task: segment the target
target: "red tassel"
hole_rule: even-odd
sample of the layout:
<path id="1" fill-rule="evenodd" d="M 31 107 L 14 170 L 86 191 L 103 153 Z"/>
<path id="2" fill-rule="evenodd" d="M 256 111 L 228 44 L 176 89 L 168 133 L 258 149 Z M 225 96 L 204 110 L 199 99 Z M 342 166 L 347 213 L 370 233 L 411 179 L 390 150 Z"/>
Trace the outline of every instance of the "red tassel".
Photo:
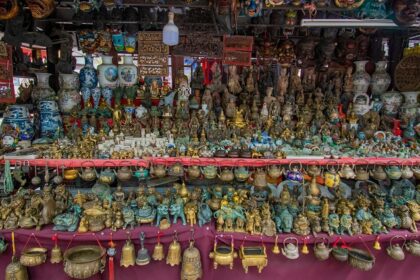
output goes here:
<path id="1" fill-rule="evenodd" d="M 115 276 L 114 271 L 114 259 L 113 257 L 109 257 L 109 280 L 113 280 L 115 279 L 114 276 Z"/>

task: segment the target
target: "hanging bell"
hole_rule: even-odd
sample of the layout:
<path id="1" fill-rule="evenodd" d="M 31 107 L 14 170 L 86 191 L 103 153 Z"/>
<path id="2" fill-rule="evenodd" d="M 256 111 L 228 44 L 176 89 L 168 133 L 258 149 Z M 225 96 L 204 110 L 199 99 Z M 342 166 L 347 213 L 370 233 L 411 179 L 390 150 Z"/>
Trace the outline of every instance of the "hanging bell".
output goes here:
<path id="1" fill-rule="evenodd" d="M 164 259 L 165 258 L 163 245 L 160 242 L 160 238 L 161 234 L 162 233 L 158 232 L 157 243 L 154 248 L 152 258 L 156 261 L 160 261 Z"/>
<path id="2" fill-rule="evenodd" d="M 122 249 L 121 253 L 120 266 L 122 266 L 126 268 L 130 266 L 134 266 L 136 263 L 135 248 L 132 242 L 131 243 L 131 239 L 127 239 L 125 244 Z"/>
<path id="3" fill-rule="evenodd" d="M 188 248 L 184 251 L 182 263 L 181 278 L 181 280 L 196 280 L 201 278 L 203 273 L 202 269 L 200 252 L 194 245 L 194 241 L 190 241 L 190 244 Z"/>
<path id="4" fill-rule="evenodd" d="M 306 239 L 304 239 L 304 241 L 301 251 L 301 253 L 307 255 L 305 254 L 309 254 L 309 250 L 307 245 L 306 243 Z"/>
<path id="5" fill-rule="evenodd" d="M 380 249 L 381 251 L 381 246 L 379 240 L 379 236 L 377 236 L 374 243 L 373 247 L 374 249 L 379 251 Z"/>
<path id="6" fill-rule="evenodd" d="M 12 258 L 12 262 L 6 267 L 5 274 L 5 280 L 29 280 L 27 269 L 25 266 L 24 267 L 14 255 Z"/>
<path id="7" fill-rule="evenodd" d="M 278 245 L 278 236 L 276 235 L 275 241 L 274 245 L 272 249 L 272 253 L 278 255 L 276 254 L 280 254 L 280 249 Z"/>
<path id="8" fill-rule="evenodd" d="M 63 260 L 62 253 L 60 248 L 56 243 L 55 246 L 52 248 L 51 253 L 50 261 L 52 264 L 59 263 Z"/>
<path id="9" fill-rule="evenodd" d="M 168 251 L 166 259 L 166 264 L 168 264 L 171 266 L 179 265 L 181 262 L 181 248 L 180 244 L 177 239 L 177 234 L 175 230 L 175 234 L 174 239 L 171 243 L 168 249 Z"/>
<path id="10" fill-rule="evenodd" d="M 150 260 L 150 255 L 149 257 L 148 251 L 144 246 L 145 233 L 141 231 L 140 235 L 140 239 L 141 247 L 137 253 L 136 264 L 141 266 L 149 264 Z"/>

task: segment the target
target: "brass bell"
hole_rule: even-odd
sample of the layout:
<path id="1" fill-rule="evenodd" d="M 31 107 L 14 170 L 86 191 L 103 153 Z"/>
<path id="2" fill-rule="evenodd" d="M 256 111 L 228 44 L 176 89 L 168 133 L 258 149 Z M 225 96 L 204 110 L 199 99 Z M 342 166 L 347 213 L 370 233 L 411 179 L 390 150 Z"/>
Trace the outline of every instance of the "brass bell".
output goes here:
<path id="1" fill-rule="evenodd" d="M 373 248 L 376 250 L 381 250 L 381 246 L 379 240 L 379 236 L 377 236 L 374 243 Z"/>
<path id="2" fill-rule="evenodd" d="M 134 266 L 136 262 L 135 249 L 135 248 L 129 236 L 128 235 L 128 239 L 127 239 L 125 244 L 122 249 L 120 262 L 120 266 L 122 266 L 126 268 L 130 266 Z"/>
<path id="3" fill-rule="evenodd" d="M 301 251 L 301 253 L 307 255 L 305 254 L 309 254 L 309 250 L 307 244 L 306 239 L 305 237 L 304 241 Z"/>
<path id="4" fill-rule="evenodd" d="M 278 236 L 276 235 L 275 241 L 274 245 L 272 249 L 272 253 L 278 255 L 276 254 L 280 254 L 280 250 L 278 244 Z"/>
<path id="5" fill-rule="evenodd" d="M 141 231 L 140 236 L 141 247 L 139 250 L 137 254 L 136 263 L 137 265 L 141 265 L 140 266 L 149 264 L 150 260 L 150 255 L 149 257 L 148 251 L 144 246 L 145 233 Z"/>
<path id="6" fill-rule="evenodd" d="M 181 248 L 180 244 L 177 239 L 177 234 L 175 230 L 174 240 L 171 243 L 168 249 L 168 251 L 166 259 L 166 264 L 168 264 L 172 266 L 179 265 L 181 262 Z"/>
<path id="7" fill-rule="evenodd" d="M 25 266 L 24 267 L 14 255 L 12 258 L 12 262 L 6 267 L 5 274 L 5 280 L 29 280 L 27 269 Z"/>
<path id="8" fill-rule="evenodd" d="M 157 244 L 155 245 L 152 257 L 154 261 L 160 261 L 164 259 L 165 257 L 163 245 L 160 243 L 160 239 L 161 233 L 159 230 L 157 240 Z"/>
<path id="9" fill-rule="evenodd" d="M 55 245 L 52 249 L 51 252 L 50 262 L 53 264 L 62 262 L 63 259 L 62 254 L 60 247 L 56 244 Z"/>
<path id="10" fill-rule="evenodd" d="M 181 278 L 181 280 L 196 280 L 201 278 L 203 273 L 202 269 L 200 251 L 195 247 L 194 246 L 194 241 L 190 241 L 190 244 L 188 248 L 184 251 L 182 263 Z"/>

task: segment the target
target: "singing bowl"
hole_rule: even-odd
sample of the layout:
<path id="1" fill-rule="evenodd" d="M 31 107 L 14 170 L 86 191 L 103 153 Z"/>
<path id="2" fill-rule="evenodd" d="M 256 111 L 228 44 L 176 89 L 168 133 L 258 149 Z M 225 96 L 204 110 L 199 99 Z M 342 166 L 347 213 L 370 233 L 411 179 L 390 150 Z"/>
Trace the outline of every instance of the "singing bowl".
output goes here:
<path id="1" fill-rule="evenodd" d="M 64 254 L 64 270 L 66 274 L 70 277 L 77 279 L 85 279 L 91 277 L 99 272 L 103 272 L 105 265 L 105 249 L 95 245 L 82 245 L 80 246 L 76 246 L 65 251 Z"/>
<path id="2" fill-rule="evenodd" d="M 46 258 L 47 248 L 39 247 L 34 247 L 26 250 L 22 252 L 20 259 L 20 263 L 25 266 L 27 267 L 31 267 L 43 264 L 46 260 Z"/>

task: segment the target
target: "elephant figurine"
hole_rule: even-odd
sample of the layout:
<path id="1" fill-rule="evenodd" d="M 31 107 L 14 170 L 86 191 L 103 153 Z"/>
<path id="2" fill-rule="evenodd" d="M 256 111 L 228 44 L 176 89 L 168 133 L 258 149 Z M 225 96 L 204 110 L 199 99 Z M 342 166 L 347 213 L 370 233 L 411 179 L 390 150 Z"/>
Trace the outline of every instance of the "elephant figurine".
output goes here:
<path id="1" fill-rule="evenodd" d="M 177 223 L 178 218 L 181 218 L 183 226 L 184 225 L 186 225 L 186 220 L 184 212 L 184 209 L 183 205 L 179 203 L 174 203 L 176 204 L 172 204 L 169 208 L 170 213 L 173 217 L 173 222 L 174 224 Z"/>
<path id="2" fill-rule="evenodd" d="M 213 214 L 210 208 L 207 203 L 201 203 L 199 204 L 198 217 L 198 223 L 200 227 L 210 222 Z"/>
<path id="3" fill-rule="evenodd" d="M 160 226 L 160 222 L 164 217 L 170 224 L 169 209 L 168 205 L 164 204 L 159 204 L 157 208 L 157 215 L 156 226 Z M 185 218 L 184 216 L 184 220 L 185 222 Z"/>

